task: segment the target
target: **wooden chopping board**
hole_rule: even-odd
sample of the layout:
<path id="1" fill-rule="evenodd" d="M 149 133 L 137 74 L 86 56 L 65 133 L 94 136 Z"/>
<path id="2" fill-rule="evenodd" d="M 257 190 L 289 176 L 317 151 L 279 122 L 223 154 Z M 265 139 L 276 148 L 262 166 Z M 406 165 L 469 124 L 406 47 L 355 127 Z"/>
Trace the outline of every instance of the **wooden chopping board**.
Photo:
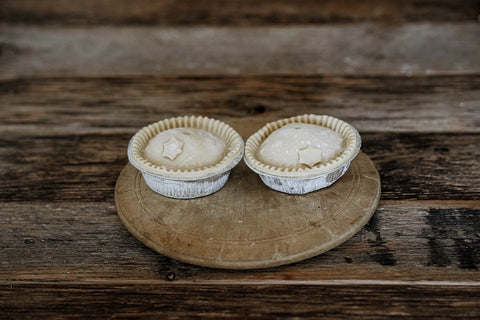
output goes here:
<path id="1" fill-rule="evenodd" d="M 233 169 L 228 182 L 221 190 L 207 197 L 188 200 L 171 199 L 155 193 L 147 187 L 140 172 L 129 164 L 124 169 L 118 178 L 115 193 L 116 205 L 119 217 L 130 232 L 144 244 L 164 255 L 192 264 L 209 267 L 233 269 L 247 269 L 271 267 L 295 262 L 312 257 L 335 247 L 351 237 L 367 223 L 377 207 L 380 196 L 380 178 L 374 165 L 365 153 L 360 153 L 354 160 L 346 174 L 333 185 L 328 188 L 304 195 L 287 195 L 270 189 L 263 184 L 258 176 L 246 167 L 243 162 Z"/>

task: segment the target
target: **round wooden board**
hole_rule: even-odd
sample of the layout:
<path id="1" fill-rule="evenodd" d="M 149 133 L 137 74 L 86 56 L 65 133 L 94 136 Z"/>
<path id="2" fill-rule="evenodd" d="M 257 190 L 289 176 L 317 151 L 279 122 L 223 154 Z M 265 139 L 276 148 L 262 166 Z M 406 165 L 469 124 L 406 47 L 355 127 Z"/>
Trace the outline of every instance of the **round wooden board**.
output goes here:
<path id="1" fill-rule="evenodd" d="M 164 255 L 192 264 L 217 268 L 238 269 L 247 269 L 271 267 L 299 261 L 312 257 L 335 247 L 351 237 L 366 224 L 376 209 L 380 196 L 380 179 L 373 163 L 365 154 L 360 153 L 352 163 L 346 174 L 333 185 L 328 188 L 304 195 L 288 195 L 271 190 L 263 184 L 258 176 L 241 163 L 232 171 L 230 178 L 224 188 L 210 196 L 189 200 L 172 199 L 156 194 L 147 187 L 140 172 L 130 165 L 126 166 L 118 178 L 115 193 L 116 204 L 119 216 L 129 231 L 144 244 Z"/>

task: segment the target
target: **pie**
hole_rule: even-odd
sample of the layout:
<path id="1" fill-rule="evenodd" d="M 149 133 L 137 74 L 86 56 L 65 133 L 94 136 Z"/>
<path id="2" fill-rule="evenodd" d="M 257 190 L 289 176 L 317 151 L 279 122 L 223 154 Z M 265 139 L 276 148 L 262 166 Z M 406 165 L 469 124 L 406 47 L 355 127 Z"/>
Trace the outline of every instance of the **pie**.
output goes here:
<path id="1" fill-rule="evenodd" d="M 253 171 L 259 174 L 263 182 L 272 189 L 291 194 L 303 194 L 325 188 L 339 179 L 347 170 L 351 162 L 359 152 L 361 145 L 361 139 L 357 130 L 351 125 L 341 120 L 331 116 L 309 114 L 288 118 L 269 123 L 248 138 L 245 147 L 245 162 Z"/>
<path id="2" fill-rule="evenodd" d="M 218 120 L 200 116 L 187 116 L 167 119 L 151 124 L 141 129 L 131 138 L 128 149 L 128 157 L 131 164 L 141 172 L 147 185 L 154 191 L 167 197 L 189 199 L 208 195 L 222 188 L 228 179 L 231 169 L 236 166 L 243 156 L 244 150 L 244 143 L 240 135 L 233 128 Z"/>

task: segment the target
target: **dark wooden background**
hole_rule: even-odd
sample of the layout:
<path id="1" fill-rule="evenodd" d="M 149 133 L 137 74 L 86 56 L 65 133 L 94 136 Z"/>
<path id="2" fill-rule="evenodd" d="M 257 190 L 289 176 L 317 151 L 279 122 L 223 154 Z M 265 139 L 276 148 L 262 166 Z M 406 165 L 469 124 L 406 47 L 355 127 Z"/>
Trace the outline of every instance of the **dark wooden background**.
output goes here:
<path id="1" fill-rule="evenodd" d="M 0 319 L 55 318 L 313 318 L 374 319 L 397 318 L 480 318 L 480 66 L 480 5 L 478 1 L 423 0 L 311 1 L 266 0 L 262 1 L 44 0 L 0 0 Z M 309 260 L 282 267 L 248 271 L 217 270 L 193 266 L 162 256 L 139 243 L 121 224 L 114 205 L 114 187 L 118 175 L 127 162 L 126 149 L 130 136 L 144 125 L 170 116 L 196 114 L 211 116 L 231 123 L 245 138 L 268 121 L 304 113 L 330 114 L 354 124 L 362 135 L 364 152 L 374 161 L 382 178 L 382 196 L 377 212 L 361 232 L 337 248 Z"/>

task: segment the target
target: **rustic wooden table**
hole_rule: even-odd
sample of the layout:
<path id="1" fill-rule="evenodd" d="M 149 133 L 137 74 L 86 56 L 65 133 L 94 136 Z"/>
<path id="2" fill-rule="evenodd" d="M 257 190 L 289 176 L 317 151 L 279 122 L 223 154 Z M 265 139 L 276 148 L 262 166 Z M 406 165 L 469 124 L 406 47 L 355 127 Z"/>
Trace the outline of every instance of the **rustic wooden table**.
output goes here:
<path id="1" fill-rule="evenodd" d="M 351 318 L 480 318 L 480 34 L 478 1 L 295 1 L 279 0 L 251 1 L 140 1 L 119 0 L 47 1 L 2 0 L 0 8 L 0 319 L 54 318 Z M 120 222 L 114 203 L 114 186 L 127 161 L 126 148 L 131 135 L 144 125 L 171 116 L 194 114 L 211 116 L 233 124 L 245 138 L 268 121 L 304 113 L 328 114 L 347 120 L 359 130 L 363 139 L 362 151 L 372 159 L 381 176 L 382 192 L 379 207 L 367 225 L 349 240 L 326 253 L 298 263 L 268 269 L 236 271 L 205 268 L 183 263 L 155 252 L 134 238 Z"/>

